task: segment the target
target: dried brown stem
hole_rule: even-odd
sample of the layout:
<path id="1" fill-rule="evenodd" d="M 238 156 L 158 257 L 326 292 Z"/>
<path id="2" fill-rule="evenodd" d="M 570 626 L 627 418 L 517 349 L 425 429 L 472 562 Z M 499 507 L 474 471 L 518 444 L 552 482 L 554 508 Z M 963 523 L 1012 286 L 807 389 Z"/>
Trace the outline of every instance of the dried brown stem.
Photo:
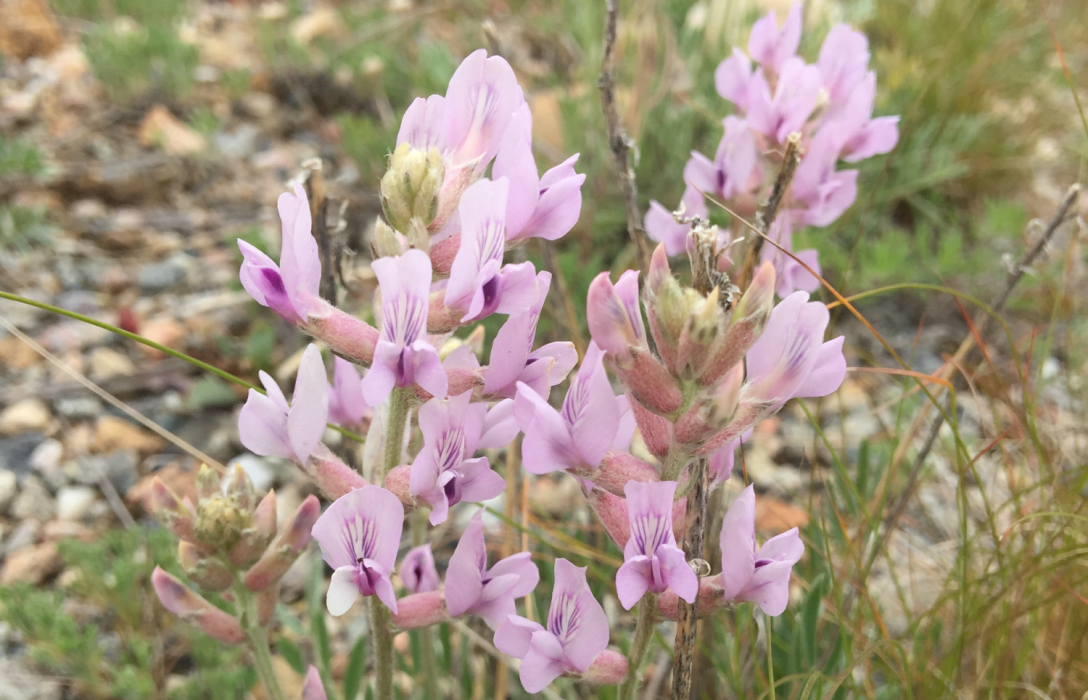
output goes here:
<path id="1" fill-rule="evenodd" d="M 327 223 L 327 215 L 328 201 L 321 160 L 314 158 L 303 164 L 311 172 L 306 184 L 311 209 L 312 231 L 318 245 L 322 268 L 319 290 L 319 295 L 335 306 L 337 302 L 336 270 L 337 266 L 332 242 Z"/>
<path id="2" fill-rule="evenodd" d="M 803 153 L 800 147 L 800 133 L 791 133 L 787 140 L 782 165 L 767 198 L 760 206 L 755 217 L 754 226 L 762 235 L 767 235 L 777 215 L 778 210 L 790 185 Z M 738 282 L 741 289 L 746 288 L 751 278 L 752 272 L 761 252 L 765 239 L 761 236 L 756 236 L 748 249 Z"/>
<path id="3" fill-rule="evenodd" d="M 675 650 L 672 697 L 677 700 L 688 698 L 691 692 L 695 645 L 697 633 L 697 613 L 698 595 L 691 605 L 680 599 L 678 606 L 678 617 L 675 640 Z M 709 486 L 708 459 L 700 458 L 695 464 L 696 474 L 693 487 L 687 502 L 687 516 L 688 520 L 683 549 L 691 561 L 702 569 L 702 558 L 704 551 L 704 544 Z M 705 572 L 699 571 L 699 576 Z"/>
<path id="4" fill-rule="evenodd" d="M 606 122 L 610 147 L 617 165 L 626 211 L 628 232 L 637 249 L 640 269 L 645 270 L 649 267 L 650 253 L 638 203 L 636 181 L 629 153 L 633 144 L 621 125 L 615 94 L 614 76 L 619 0 L 606 0 L 606 15 L 604 33 L 604 49 L 601 72 L 598 81 L 602 109 Z"/>

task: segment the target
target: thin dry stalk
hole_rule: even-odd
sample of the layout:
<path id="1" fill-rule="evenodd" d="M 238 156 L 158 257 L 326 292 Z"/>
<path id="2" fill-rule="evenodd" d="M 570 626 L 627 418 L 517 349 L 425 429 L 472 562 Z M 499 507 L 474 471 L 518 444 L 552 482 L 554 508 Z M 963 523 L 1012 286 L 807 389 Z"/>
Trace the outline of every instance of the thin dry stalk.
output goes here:
<path id="1" fill-rule="evenodd" d="M 606 121 L 610 147 L 617 165 L 626 211 L 628 232 L 637 249 L 640 269 L 647 270 L 650 262 L 650 252 L 638 203 L 636 181 L 629 153 L 633 145 L 621 124 L 616 100 L 614 76 L 619 0 L 606 0 L 606 15 L 604 33 L 604 49 L 601 72 L 598 81 L 603 113 Z"/>
<path id="2" fill-rule="evenodd" d="M 880 531 L 868 553 L 861 577 L 864 581 L 913 495 L 926 460 L 935 442 L 951 404 L 951 394 L 945 400 L 944 410 L 938 412 L 927 432 L 921 448 L 912 464 L 905 486 L 884 517 Z M 1068 191 L 1037 242 L 1029 249 L 1009 272 L 1003 289 L 990 307 L 995 315 L 1001 312 L 1028 268 L 1041 256 L 1060 227 L 1067 219 L 1079 196 L 1080 184 L 1074 184 Z M 948 365 L 950 369 L 960 365 L 975 343 L 976 336 L 980 338 L 993 318 L 990 314 L 984 314 L 974 326 L 974 330 L 968 333 Z M 850 608 L 856 597 L 849 594 L 843 605 L 844 616 Z"/>

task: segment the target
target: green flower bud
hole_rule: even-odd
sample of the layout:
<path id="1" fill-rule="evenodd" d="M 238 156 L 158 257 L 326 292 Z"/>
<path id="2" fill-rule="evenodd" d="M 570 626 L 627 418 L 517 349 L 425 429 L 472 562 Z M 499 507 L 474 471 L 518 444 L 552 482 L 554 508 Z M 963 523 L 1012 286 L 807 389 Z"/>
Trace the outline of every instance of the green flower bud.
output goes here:
<path id="1" fill-rule="evenodd" d="M 444 161 L 437 148 L 416 149 L 407 143 L 403 143 L 393 152 L 389 167 L 382 179 L 380 188 L 382 205 L 389 222 L 398 230 L 407 233 L 414 219 L 419 219 L 424 228 L 437 216 L 439 190 L 442 185 L 445 173 Z"/>

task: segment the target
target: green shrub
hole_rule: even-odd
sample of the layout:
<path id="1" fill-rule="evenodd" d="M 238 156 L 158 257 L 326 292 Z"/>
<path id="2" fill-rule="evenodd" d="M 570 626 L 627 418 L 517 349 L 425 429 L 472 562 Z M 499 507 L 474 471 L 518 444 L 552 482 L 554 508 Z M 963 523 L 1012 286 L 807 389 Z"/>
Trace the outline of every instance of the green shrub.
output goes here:
<path id="1" fill-rule="evenodd" d="M 194 83 L 198 56 L 197 48 L 183 42 L 172 28 L 160 25 L 151 25 L 122 33 L 101 26 L 90 32 L 84 41 L 87 57 L 96 76 L 102 83 L 110 99 L 122 103 L 132 103 L 152 92 L 158 99 L 175 100 L 186 95 Z"/>
<path id="2" fill-rule="evenodd" d="M 150 697 L 167 697 L 173 700 L 205 699 L 232 700 L 243 695 L 255 682 L 255 674 L 246 666 L 239 648 L 222 645 L 183 624 L 175 625 L 156 599 L 149 578 L 156 565 L 176 570 L 176 544 L 172 534 L 162 529 L 113 530 L 94 542 L 62 541 L 59 552 L 71 572 L 71 585 L 66 591 L 39 589 L 23 584 L 0 588 L 0 618 L 18 632 L 29 649 L 29 656 L 49 673 L 65 678 L 79 698 L 134 700 Z M 170 670 L 180 662 L 194 667 L 181 684 L 172 683 L 170 693 L 165 692 Z"/>

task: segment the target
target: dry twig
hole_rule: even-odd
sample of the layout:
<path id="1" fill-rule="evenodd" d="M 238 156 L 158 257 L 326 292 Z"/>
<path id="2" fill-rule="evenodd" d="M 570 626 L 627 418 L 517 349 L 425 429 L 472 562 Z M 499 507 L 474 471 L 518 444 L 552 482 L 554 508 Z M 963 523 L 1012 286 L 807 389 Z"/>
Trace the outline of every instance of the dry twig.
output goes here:
<path id="1" fill-rule="evenodd" d="M 643 271 L 649 268 L 650 254 L 639 206 L 634 172 L 629 153 L 633 144 L 621 125 L 615 94 L 614 74 L 619 0 L 606 0 L 606 16 L 604 32 L 604 49 L 601 72 L 598 81 L 603 113 L 606 121 L 610 147 L 615 159 L 625 202 L 628 232 L 638 251 L 639 266 Z"/>

